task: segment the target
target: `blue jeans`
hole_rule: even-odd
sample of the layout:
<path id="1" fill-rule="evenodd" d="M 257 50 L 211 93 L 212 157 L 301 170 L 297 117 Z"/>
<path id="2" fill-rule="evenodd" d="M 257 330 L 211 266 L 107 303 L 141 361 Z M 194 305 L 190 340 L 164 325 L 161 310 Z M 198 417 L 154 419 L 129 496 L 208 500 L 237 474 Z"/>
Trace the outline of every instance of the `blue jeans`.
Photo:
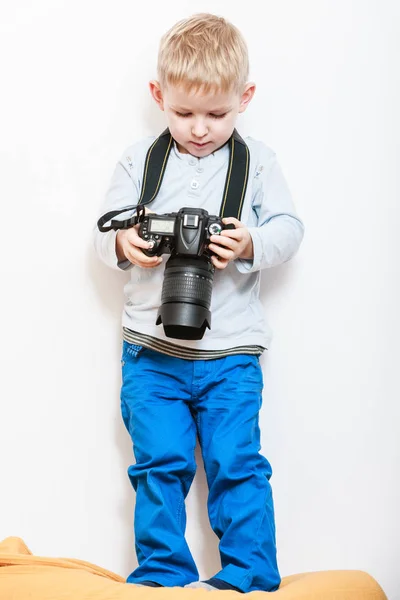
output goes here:
<path id="1" fill-rule="evenodd" d="M 270 483 L 271 469 L 269 462 L 260 454 L 260 435 L 258 419 L 262 398 L 262 373 L 257 356 L 240 355 L 206 361 L 193 361 L 176 358 L 123 342 L 121 404 L 123 420 L 132 438 L 136 464 L 129 467 L 128 473 L 136 494 L 135 525 L 135 546 L 139 565 L 127 579 L 128 583 L 150 580 L 166 586 L 182 586 L 198 579 L 198 572 L 184 536 L 186 524 L 185 500 L 196 471 L 195 455 L 196 433 L 199 439 L 209 490 L 208 509 L 211 526 L 220 540 L 219 546 L 222 568 L 215 576 L 246 592 L 257 590 L 273 591 L 278 588 L 280 581 L 276 557 L 274 512 Z"/>

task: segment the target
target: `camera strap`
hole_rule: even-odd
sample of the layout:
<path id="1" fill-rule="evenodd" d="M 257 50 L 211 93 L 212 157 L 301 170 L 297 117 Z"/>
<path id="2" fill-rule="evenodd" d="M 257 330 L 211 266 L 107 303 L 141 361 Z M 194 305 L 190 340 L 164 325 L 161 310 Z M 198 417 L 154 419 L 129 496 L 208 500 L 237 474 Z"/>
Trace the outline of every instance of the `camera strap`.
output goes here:
<path id="1" fill-rule="evenodd" d="M 248 181 L 249 171 L 249 149 L 244 141 L 235 129 L 232 136 L 229 141 L 230 157 L 223 198 L 220 210 L 220 217 L 234 217 L 240 220 L 245 195 Z"/>
<path id="2" fill-rule="evenodd" d="M 150 204 L 158 194 L 164 175 L 169 155 L 171 151 L 173 139 L 168 128 L 153 142 L 146 155 L 141 194 L 137 205 L 109 212 L 102 216 L 97 223 L 99 230 L 103 232 L 132 227 L 141 221 L 145 213 L 144 206 Z M 247 145 L 235 129 L 231 137 L 228 141 L 229 147 L 229 163 L 220 211 L 220 217 L 234 217 L 240 220 L 245 195 L 248 181 L 250 156 Z M 133 216 L 125 220 L 112 220 L 118 215 L 132 210 L 136 211 Z M 110 225 L 106 225 L 110 221 Z"/>

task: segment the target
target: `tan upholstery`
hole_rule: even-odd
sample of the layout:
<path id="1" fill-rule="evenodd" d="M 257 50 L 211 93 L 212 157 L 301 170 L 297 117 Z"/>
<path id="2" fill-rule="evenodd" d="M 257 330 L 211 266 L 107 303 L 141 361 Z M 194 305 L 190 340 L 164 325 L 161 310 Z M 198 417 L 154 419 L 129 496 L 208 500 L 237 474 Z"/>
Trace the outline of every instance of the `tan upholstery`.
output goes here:
<path id="1" fill-rule="evenodd" d="M 72 559 L 56 559 L 34 556 L 20 538 L 7 538 L 0 545 L 0 600 L 165 600 L 210 600 L 210 594 L 217 594 L 224 600 L 240 600 L 244 595 L 236 592 L 224 591 L 210 592 L 200 589 L 136 587 L 125 583 L 121 577 L 95 565 Z M 280 589 L 273 593 L 273 600 L 388 600 L 376 581 L 366 573 L 361 571 L 327 571 L 294 575 L 283 579 Z M 265 600 L 267 594 L 263 592 L 251 592 L 251 600 Z"/>

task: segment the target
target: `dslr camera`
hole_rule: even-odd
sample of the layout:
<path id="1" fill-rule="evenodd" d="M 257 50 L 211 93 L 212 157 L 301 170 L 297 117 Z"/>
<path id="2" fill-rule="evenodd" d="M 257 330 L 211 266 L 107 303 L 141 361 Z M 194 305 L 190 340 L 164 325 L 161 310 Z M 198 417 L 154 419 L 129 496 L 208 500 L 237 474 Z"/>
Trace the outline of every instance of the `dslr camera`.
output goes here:
<path id="1" fill-rule="evenodd" d="M 142 216 L 140 220 L 139 236 L 150 243 L 151 247 L 142 251 L 148 256 L 159 256 L 163 254 L 170 254 L 165 270 L 160 307 L 158 312 L 156 324 L 162 324 L 167 337 L 179 339 L 197 340 L 202 339 L 206 328 L 211 328 L 211 314 L 210 310 L 214 269 L 208 247 L 211 235 L 219 235 L 223 229 L 235 229 L 234 225 L 224 225 L 220 217 L 208 214 L 207 210 L 192 208 L 181 208 L 178 212 L 159 215 L 152 213 Z"/>

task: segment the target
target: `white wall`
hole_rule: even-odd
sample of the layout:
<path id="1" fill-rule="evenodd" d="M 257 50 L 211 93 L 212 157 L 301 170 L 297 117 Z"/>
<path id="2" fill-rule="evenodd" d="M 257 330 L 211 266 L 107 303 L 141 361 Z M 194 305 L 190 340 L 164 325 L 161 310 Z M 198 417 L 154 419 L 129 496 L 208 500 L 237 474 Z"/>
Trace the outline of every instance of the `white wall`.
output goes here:
<path id="1" fill-rule="evenodd" d="M 119 415 L 119 323 L 125 277 L 102 266 L 92 251 L 91 230 L 115 163 L 125 146 L 144 135 L 158 133 L 165 124 L 147 92 L 147 81 L 154 76 L 158 38 L 176 19 L 207 9 L 225 15 L 242 28 L 249 44 L 257 95 L 238 126 L 242 134 L 264 139 L 277 153 L 306 226 L 306 236 L 299 255 L 287 265 L 265 273 L 263 287 L 265 308 L 276 335 L 265 362 L 265 402 L 262 414 L 263 448 L 273 465 L 279 553 L 282 574 L 325 569 L 365 569 L 380 582 L 391 600 L 400 599 L 399 452 L 399 255 L 399 64 L 399 4 L 394 0 L 314 0 L 248 1 L 234 8 L 229 0 L 136 3 L 128 0 L 100 1 L 25 0 L 17 3 L 2 1 L 0 15 L 1 97 L 1 294 L 0 539 L 9 535 L 21 536 L 36 554 L 82 558 L 126 575 L 135 564 L 131 523 L 133 496 L 126 474 L 132 451 Z M 216 540 L 209 528 L 204 505 L 206 497 L 204 472 L 200 469 L 188 501 L 188 539 L 203 577 L 219 569 Z"/>

